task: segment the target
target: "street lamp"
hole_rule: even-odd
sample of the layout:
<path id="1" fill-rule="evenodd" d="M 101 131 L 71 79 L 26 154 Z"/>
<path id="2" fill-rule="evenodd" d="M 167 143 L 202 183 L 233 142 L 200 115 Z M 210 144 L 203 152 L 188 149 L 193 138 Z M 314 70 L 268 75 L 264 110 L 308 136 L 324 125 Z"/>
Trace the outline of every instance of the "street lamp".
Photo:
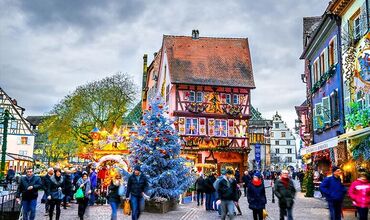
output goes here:
<path id="1" fill-rule="evenodd" d="M 5 173 L 5 160 L 7 148 L 7 142 L 8 126 L 9 120 L 15 120 L 14 116 L 10 114 L 9 110 L 7 108 L 0 119 L 3 126 L 3 140 L 2 147 L 1 164 L 1 168 L 0 166 L 1 171 L 0 175 L 0 179 L 2 179 Z"/>

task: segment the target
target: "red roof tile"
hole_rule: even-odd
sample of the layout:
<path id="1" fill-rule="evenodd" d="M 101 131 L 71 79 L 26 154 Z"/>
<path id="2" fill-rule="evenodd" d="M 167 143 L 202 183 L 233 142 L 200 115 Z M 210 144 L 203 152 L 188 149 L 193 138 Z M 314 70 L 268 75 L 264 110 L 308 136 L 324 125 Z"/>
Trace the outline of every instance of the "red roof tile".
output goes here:
<path id="1" fill-rule="evenodd" d="M 251 61 L 248 40 L 247 38 L 221 38 L 201 37 L 195 40 L 191 37 L 181 36 L 172 36 L 164 35 L 163 47 L 166 51 L 168 59 L 171 81 L 173 83 L 178 83 L 204 85 L 228 86 L 235 87 L 242 87 L 255 88 Z"/>

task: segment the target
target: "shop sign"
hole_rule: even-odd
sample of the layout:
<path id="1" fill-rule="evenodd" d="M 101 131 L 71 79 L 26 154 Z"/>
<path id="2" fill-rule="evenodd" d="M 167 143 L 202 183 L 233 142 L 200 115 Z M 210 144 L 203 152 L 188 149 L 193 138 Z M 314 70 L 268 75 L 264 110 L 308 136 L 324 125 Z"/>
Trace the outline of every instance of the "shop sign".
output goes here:
<path id="1" fill-rule="evenodd" d="M 338 144 L 338 137 L 336 137 L 319 143 L 308 147 L 304 148 L 301 149 L 301 154 L 302 156 L 306 154 L 312 153 L 327 149 L 334 147 L 336 147 Z"/>

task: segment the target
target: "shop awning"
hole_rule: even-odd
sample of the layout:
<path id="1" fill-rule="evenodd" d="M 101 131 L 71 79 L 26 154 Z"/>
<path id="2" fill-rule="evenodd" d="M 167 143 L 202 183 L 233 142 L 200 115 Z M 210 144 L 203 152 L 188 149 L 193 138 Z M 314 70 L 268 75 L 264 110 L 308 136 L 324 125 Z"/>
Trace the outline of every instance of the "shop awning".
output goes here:
<path id="1" fill-rule="evenodd" d="M 338 145 L 338 137 L 334 137 L 334 138 L 329 139 L 319 143 L 312 145 L 308 147 L 304 148 L 301 149 L 301 154 L 302 156 L 306 154 L 316 152 L 327 149 L 335 147 Z"/>
<path id="2" fill-rule="evenodd" d="M 345 133 L 345 134 L 339 136 L 339 142 L 340 142 L 353 139 L 361 137 L 366 135 L 370 135 L 370 127 L 365 127 L 367 128 L 364 128 L 357 130 Z"/>

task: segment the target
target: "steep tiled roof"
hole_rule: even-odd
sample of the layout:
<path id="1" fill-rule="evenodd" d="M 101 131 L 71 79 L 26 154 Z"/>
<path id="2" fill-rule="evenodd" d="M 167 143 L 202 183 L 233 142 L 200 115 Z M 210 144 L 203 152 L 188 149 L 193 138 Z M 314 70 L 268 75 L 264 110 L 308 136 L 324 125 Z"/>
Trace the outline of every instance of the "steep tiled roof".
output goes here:
<path id="1" fill-rule="evenodd" d="M 203 85 L 225 86 L 255 88 L 248 39 L 244 38 L 220 38 L 202 37 L 195 39 L 185 36 L 172 36 L 164 35 L 163 47 L 166 51 L 168 59 L 171 81 L 173 83 L 179 83 Z"/>
<path id="2" fill-rule="evenodd" d="M 320 23 L 320 22 L 322 19 L 322 17 L 320 16 L 316 16 L 314 17 L 304 17 L 303 20 L 303 42 L 304 48 L 307 46 L 309 39 L 310 38 L 312 33 L 314 32 Z"/>

